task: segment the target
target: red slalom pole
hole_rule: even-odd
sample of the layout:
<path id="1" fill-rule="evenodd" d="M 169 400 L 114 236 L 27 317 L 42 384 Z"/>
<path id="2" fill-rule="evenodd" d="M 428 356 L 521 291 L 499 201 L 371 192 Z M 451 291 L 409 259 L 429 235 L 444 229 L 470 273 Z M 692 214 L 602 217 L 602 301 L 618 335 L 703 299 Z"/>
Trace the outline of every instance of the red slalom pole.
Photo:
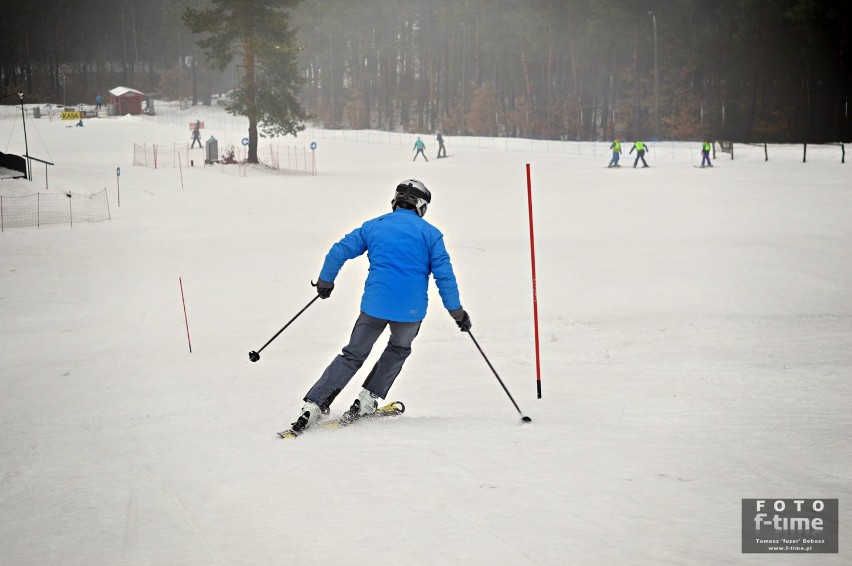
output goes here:
<path id="1" fill-rule="evenodd" d="M 541 383 L 540 358 L 540 346 L 538 316 L 536 271 L 535 254 L 533 213 L 531 181 L 531 173 L 530 164 L 526 164 L 527 191 L 528 199 L 530 239 L 532 282 L 532 289 L 535 343 L 536 371 L 537 396 L 540 400 L 542 396 Z"/>
<path id="2" fill-rule="evenodd" d="M 190 336 L 188 324 L 188 320 L 186 310 L 184 292 L 181 277 L 179 277 L 179 281 L 181 292 L 182 301 L 184 314 L 185 318 L 186 327 L 189 350 L 190 354 L 192 352 Z"/>

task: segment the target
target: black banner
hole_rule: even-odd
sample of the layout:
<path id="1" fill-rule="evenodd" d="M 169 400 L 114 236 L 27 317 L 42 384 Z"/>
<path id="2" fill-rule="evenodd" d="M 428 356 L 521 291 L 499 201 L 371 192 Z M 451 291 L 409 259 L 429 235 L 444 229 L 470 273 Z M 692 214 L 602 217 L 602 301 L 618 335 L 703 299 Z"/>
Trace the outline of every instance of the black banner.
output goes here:
<path id="1" fill-rule="evenodd" d="M 783 499 L 765 498 L 763 499 L 742 499 L 742 553 L 838 553 L 838 499 Z"/>

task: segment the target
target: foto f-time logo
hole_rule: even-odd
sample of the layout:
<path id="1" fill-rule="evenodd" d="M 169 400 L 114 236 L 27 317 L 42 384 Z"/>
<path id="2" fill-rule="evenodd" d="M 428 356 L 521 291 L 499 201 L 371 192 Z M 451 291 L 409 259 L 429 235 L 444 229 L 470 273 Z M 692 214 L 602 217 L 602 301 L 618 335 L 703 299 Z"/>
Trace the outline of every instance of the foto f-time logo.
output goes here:
<path id="1" fill-rule="evenodd" d="M 838 553 L 838 499 L 778 499 L 766 498 L 764 499 L 742 499 L 742 553 Z"/>

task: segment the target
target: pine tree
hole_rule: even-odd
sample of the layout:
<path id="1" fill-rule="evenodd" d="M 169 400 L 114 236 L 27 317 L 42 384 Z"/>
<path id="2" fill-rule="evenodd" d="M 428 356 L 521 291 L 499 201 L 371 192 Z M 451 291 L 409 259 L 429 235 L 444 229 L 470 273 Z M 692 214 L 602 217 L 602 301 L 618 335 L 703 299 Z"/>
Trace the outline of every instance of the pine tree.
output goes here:
<path id="1" fill-rule="evenodd" d="M 295 134 L 304 129 L 305 114 L 296 98 L 303 81 L 298 71 L 294 33 L 289 26 L 289 10 L 298 4 L 300 0 L 211 0 L 212 8 L 199 10 L 188 7 L 182 16 L 185 23 L 194 34 L 205 34 L 204 38 L 197 41 L 214 68 L 223 71 L 236 56 L 242 55 L 240 85 L 227 108 L 230 113 L 247 117 L 249 121 L 248 163 L 257 163 L 258 123 L 264 135 Z"/>

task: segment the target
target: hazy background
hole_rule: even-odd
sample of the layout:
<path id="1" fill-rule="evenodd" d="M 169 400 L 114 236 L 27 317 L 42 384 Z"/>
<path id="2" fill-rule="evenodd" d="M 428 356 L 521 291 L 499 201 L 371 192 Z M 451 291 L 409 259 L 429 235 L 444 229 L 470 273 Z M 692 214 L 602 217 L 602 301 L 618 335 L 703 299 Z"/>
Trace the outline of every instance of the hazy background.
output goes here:
<path id="1" fill-rule="evenodd" d="M 679 0 L 675 2 L 655 0 L 280 0 L 262 3 L 289 7 L 303 85 L 299 101 L 324 127 L 517 136 L 544 139 L 605 139 L 617 134 L 630 138 L 696 140 L 706 137 L 758 142 L 834 142 L 852 139 L 849 112 L 852 79 L 848 50 L 852 4 L 843 0 Z M 91 104 L 96 94 L 120 85 L 193 104 L 211 104 L 213 95 L 238 87 L 243 67 L 239 55 L 224 73 L 211 71 L 181 17 L 187 7 L 206 8 L 211 2 L 103 0 L 6 0 L 0 20 L 0 80 L 3 103 L 14 104 L 21 89 L 31 103 Z"/>

